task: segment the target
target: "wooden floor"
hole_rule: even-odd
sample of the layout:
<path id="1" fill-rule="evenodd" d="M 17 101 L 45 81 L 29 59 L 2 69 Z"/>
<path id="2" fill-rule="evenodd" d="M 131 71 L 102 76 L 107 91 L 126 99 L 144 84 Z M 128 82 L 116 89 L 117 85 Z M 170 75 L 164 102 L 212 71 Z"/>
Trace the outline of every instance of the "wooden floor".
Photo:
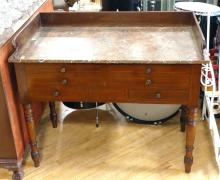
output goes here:
<path id="1" fill-rule="evenodd" d="M 111 180 L 115 179 L 152 180 L 162 180 L 166 179 L 173 180 L 213 180 L 218 179 L 218 171 L 214 156 L 210 133 L 207 126 L 207 122 L 198 120 L 197 127 L 197 133 L 194 154 L 194 162 L 191 174 L 184 174 L 184 168 L 183 161 L 185 142 L 185 134 L 179 131 L 179 114 L 163 125 L 155 126 L 137 124 L 128 122 L 113 110 L 109 111 L 100 110 L 101 127 L 95 128 L 95 110 L 79 111 L 70 112 L 67 108 L 65 109 L 62 105 L 58 104 L 58 108 L 60 123 L 58 129 L 53 129 L 48 116 L 48 110 L 44 115 L 41 121 L 41 124 L 38 130 L 38 135 L 41 158 L 41 164 L 39 168 L 35 168 L 28 154 L 24 168 L 25 176 L 24 180 L 78 180 L 82 179 L 91 180 Z M 10 179 L 11 173 L 4 169 L 0 169 L 0 179 Z"/>

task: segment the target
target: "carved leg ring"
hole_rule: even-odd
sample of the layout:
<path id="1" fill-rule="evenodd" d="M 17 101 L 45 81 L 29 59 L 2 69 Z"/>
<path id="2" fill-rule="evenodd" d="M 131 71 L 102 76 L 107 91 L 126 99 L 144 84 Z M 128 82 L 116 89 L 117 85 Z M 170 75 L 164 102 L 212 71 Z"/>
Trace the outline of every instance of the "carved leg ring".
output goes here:
<path id="1" fill-rule="evenodd" d="M 192 164 L 193 164 L 193 151 L 194 147 L 193 146 L 195 138 L 195 124 L 196 126 L 195 120 L 197 116 L 197 108 L 191 107 L 189 107 L 189 106 L 185 108 L 186 116 L 187 119 L 186 124 L 186 153 L 184 158 L 185 170 L 186 173 L 190 173 Z"/>
<path id="2" fill-rule="evenodd" d="M 187 122 L 186 118 L 187 120 L 186 113 L 186 109 L 187 107 L 183 105 L 181 108 L 180 124 L 180 130 L 181 132 L 185 132 L 186 120 Z"/>
<path id="3" fill-rule="evenodd" d="M 38 167 L 40 162 L 39 159 L 39 153 L 37 145 L 36 137 L 36 133 L 34 121 L 33 116 L 32 109 L 32 105 L 30 104 L 25 104 L 24 107 L 25 118 L 26 120 L 28 133 L 29 135 L 31 151 L 31 156 L 34 162 L 34 166 L 37 167 Z"/>
<path id="4" fill-rule="evenodd" d="M 55 103 L 53 102 L 49 102 L 50 112 L 50 117 L 52 124 L 53 128 L 57 128 L 57 115 L 55 107 Z"/>

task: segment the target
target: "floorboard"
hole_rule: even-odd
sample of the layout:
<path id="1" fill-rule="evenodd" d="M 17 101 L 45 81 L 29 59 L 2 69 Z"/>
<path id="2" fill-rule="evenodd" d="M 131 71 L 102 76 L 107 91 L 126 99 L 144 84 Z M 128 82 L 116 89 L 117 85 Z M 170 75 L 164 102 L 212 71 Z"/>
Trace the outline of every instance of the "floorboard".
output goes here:
<path id="1" fill-rule="evenodd" d="M 185 174 L 183 161 L 185 142 L 185 134 L 179 131 L 179 114 L 162 125 L 155 126 L 151 125 L 144 125 L 127 122 L 122 116 L 111 109 L 107 112 L 104 105 L 100 111 L 100 128 L 95 128 L 95 117 L 96 113 L 95 109 L 74 111 L 64 107 L 62 104 L 58 103 L 57 108 L 60 123 L 57 129 L 53 129 L 49 117 L 48 109 L 46 110 L 41 120 L 41 123 L 38 129 L 38 137 L 41 156 L 41 165 L 37 168 L 33 167 L 33 163 L 29 155 L 24 164 L 25 180 L 104 180 L 120 179 L 143 180 L 159 180 L 163 179 L 176 180 L 213 180 L 218 179 L 218 171 L 214 156 L 213 147 L 207 121 L 197 120 L 197 130 L 194 153 L 194 162 L 191 174 Z M 5 179 L 10 179 L 12 173 L 0 168 L 0 180 Z"/>

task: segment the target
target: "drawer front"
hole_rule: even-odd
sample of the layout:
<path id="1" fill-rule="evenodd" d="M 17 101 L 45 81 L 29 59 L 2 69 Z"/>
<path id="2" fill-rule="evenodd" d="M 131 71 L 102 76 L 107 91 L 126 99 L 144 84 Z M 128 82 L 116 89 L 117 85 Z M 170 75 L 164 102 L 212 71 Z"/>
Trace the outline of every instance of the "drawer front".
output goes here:
<path id="1" fill-rule="evenodd" d="M 75 88 L 56 88 L 49 86 L 48 88 L 48 86 L 45 88 L 37 87 L 31 90 L 28 96 L 30 99 L 38 101 L 40 100 L 44 101 L 45 100 L 50 101 L 54 100 L 55 101 L 90 101 L 109 102 L 126 102 L 128 98 L 127 97 L 127 91 L 124 89 L 112 89 L 92 88 L 81 88 L 83 87 Z"/>
<path id="2" fill-rule="evenodd" d="M 74 73 L 74 75 L 82 77 L 83 76 L 88 76 L 95 75 L 93 76 L 104 74 L 111 72 L 111 77 L 114 78 L 118 78 L 122 73 L 124 78 L 141 77 L 155 73 L 158 74 L 163 73 L 184 74 L 188 75 L 191 71 L 190 66 L 181 64 L 179 65 L 171 65 L 167 64 L 161 65 L 157 65 L 133 64 L 126 65 L 122 64 L 58 64 L 60 63 L 54 64 L 49 64 L 51 63 L 45 64 L 36 64 L 32 63 L 34 64 L 27 64 L 25 65 L 27 69 L 28 73 L 35 74 L 42 74 L 46 75 L 53 74 L 61 74 L 70 73 L 70 74 Z"/>
<path id="3" fill-rule="evenodd" d="M 156 89 L 148 91 L 145 89 L 130 89 L 128 92 L 128 97 L 131 102 L 136 102 L 157 103 L 168 103 L 166 104 L 173 103 L 182 104 L 187 103 L 187 102 L 189 98 L 189 92 L 187 91 L 174 91 L 168 90 Z"/>
<path id="4" fill-rule="evenodd" d="M 40 88 L 42 87 L 36 87 L 31 90 L 29 90 L 28 98 L 35 101 L 40 101 L 38 100 L 45 101 L 86 101 L 88 98 L 88 89 L 82 88 L 73 88 L 75 89 L 67 88 L 58 88 L 47 86 L 47 87 Z"/>
<path id="5" fill-rule="evenodd" d="M 105 83 L 107 87 L 113 87 L 118 88 L 122 87 L 131 88 L 139 87 L 140 88 L 144 88 L 149 90 L 157 88 L 160 88 L 169 90 L 186 90 L 189 88 L 190 84 L 190 77 L 189 75 L 187 76 L 183 74 L 171 74 L 166 73 L 166 74 L 161 73 L 159 74 L 154 74 L 150 76 L 146 76 L 141 78 L 137 77 L 129 78 L 131 79 L 126 79 L 123 77 L 118 76 L 118 78 L 109 78 Z"/>
<path id="6" fill-rule="evenodd" d="M 134 87 L 150 88 L 161 87 L 168 89 L 170 88 L 179 90 L 188 88 L 190 83 L 191 69 L 186 65 L 116 65 L 82 64 L 41 64 L 33 65 L 31 64 L 26 66 L 26 70 L 28 75 L 28 82 L 30 86 L 38 86 L 42 84 L 48 83 L 55 84 L 58 86 L 62 84 L 63 80 L 68 80 L 68 85 L 76 87 L 78 86 L 83 87 L 99 87 L 116 88 L 125 87 L 129 88 Z"/>
<path id="7" fill-rule="evenodd" d="M 129 65 L 101 64 L 27 64 L 25 67 L 28 90 L 28 97 L 34 100 L 52 100 L 79 101 L 77 100 L 93 101 L 124 102 L 165 102 L 169 100 L 176 102 L 178 98 L 180 102 L 188 100 L 188 91 L 190 86 L 191 68 L 186 65 Z M 161 93 L 161 98 L 157 99 L 155 97 L 155 93 Z"/>

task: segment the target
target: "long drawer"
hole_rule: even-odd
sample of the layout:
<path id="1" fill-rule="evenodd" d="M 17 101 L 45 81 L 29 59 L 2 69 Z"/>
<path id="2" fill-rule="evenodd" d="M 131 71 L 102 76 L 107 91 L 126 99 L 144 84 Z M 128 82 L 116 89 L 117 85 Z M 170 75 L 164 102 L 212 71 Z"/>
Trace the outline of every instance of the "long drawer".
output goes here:
<path id="1" fill-rule="evenodd" d="M 132 64 L 126 65 L 120 64 L 24 64 L 24 70 L 26 74 L 27 87 L 29 94 L 27 94 L 28 98 L 39 100 L 39 99 L 46 100 L 87 100 L 108 101 L 112 102 L 116 100 L 122 102 L 142 102 L 144 101 L 157 102 L 165 101 L 169 99 L 181 99 L 181 101 L 189 97 L 187 93 L 191 82 L 191 68 L 186 65 L 138 65 Z M 159 93 L 160 97 L 155 95 Z"/>

